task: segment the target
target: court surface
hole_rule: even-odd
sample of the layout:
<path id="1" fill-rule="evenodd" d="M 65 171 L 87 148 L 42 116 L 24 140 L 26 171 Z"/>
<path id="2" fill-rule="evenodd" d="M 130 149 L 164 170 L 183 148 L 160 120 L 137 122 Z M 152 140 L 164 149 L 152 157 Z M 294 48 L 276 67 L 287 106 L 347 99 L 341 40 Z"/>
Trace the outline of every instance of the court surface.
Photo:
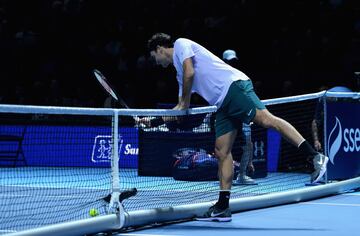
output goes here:
<path id="1" fill-rule="evenodd" d="M 131 236 L 142 235 L 152 236 L 159 235 L 167 236 L 178 235 L 194 235 L 198 236 L 207 235 L 232 236 L 239 235 L 270 236 L 268 235 L 285 236 L 303 235 L 319 236 L 360 235 L 360 192 L 353 192 L 305 202 L 249 211 L 235 214 L 233 214 L 232 222 L 221 223 L 215 222 L 207 222 L 191 221 L 175 224 L 161 226 L 124 233 L 117 234 L 118 236 L 123 235 L 127 235 Z"/>
<path id="2" fill-rule="evenodd" d="M 73 220 L 89 218 L 88 210 L 92 208 L 103 209 L 103 202 L 95 200 L 108 195 L 111 188 L 110 169 L 106 168 L 65 168 L 32 168 L 30 172 L 23 168 L 3 168 L 0 174 L 0 204 L 5 215 L 0 216 L 0 235 L 11 230 L 21 230 Z M 233 221 L 228 223 L 219 223 L 190 221 L 128 232 L 123 232 L 117 235 L 193 235 L 197 234 L 216 235 L 226 232 L 227 236 L 243 233 L 247 235 L 262 235 L 266 234 L 289 235 L 360 235 L 360 224 L 356 221 L 359 217 L 360 205 L 360 192 L 354 192 L 297 204 L 287 205 L 238 213 L 233 215 Z M 139 189 L 138 195 L 126 201 L 127 210 L 147 209 L 153 207 L 164 207 L 171 205 L 171 201 L 182 204 L 188 204 L 190 195 L 198 196 L 199 202 L 217 199 L 218 181 L 204 182 L 178 182 L 170 178 L 161 177 L 161 178 L 137 176 L 134 170 L 123 170 L 120 177 L 126 184 L 126 189 L 134 186 Z M 232 197 L 255 196 L 270 192 L 278 192 L 298 188 L 302 188 L 309 179 L 308 174 L 282 173 L 269 173 L 268 177 L 263 179 L 257 179 L 259 185 L 253 186 L 234 186 Z M 23 212 L 24 205 L 33 209 Z M 170 187 L 178 191 L 165 191 Z M 158 201 L 166 195 L 166 201 Z M 56 208 L 52 207 L 56 201 Z M 105 177 L 99 179 L 99 175 Z"/>

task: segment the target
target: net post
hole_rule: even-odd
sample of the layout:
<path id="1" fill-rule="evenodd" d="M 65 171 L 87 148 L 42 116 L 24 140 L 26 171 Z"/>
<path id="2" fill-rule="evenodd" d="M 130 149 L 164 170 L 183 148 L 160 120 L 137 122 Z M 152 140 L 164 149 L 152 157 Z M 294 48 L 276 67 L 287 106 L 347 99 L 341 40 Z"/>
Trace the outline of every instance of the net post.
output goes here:
<path id="1" fill-rule="evenodd" d="M 324 133 L 323 131 L 324 138 L 323 136 L 324 143 L 323 141 L 324 150 L 324 154 L 329 157 L 327 141 L 327 99 L 326 92 L 325 92 L 321 99 L 323 100 L 323 119 L 323 127 Z M 326 170 L 324 177 L 325 183 L 326 185 L 328 182 L 328 174 Z"/>
<path id="2" fill-rule="evenodd" d="M 122 140 L 120 137 L 120 148 L 119 145 L 119 121 L 118 116 L 119 118 L 118 110 L 114 110 L 114 113 L 112 117 L 112 128 L 111 132 L 112 140 L 112 150 L 111 161 L 112 183 L 112 189 L 111 198 L 109 206 L 109 212 L 117 214 L 119 219 L 119 228 L 123 227 L 125 220 L 124 209 L 120 201 L 120 185 L 119 162 L 119 148 L 121 149 L 122 144 Z"/>
<path id="3" fill-rule="evenodd" d="M 111 161 L 112 175 L 112 191 L 115 192 L 120 192 L 120 188 L 119 181 L 120 181 L 119 176 L 119 135 L 118 130 L 119 126 L 118 121 L 118 112 L 116 109 L 112 118 L 112 151 Z"/>

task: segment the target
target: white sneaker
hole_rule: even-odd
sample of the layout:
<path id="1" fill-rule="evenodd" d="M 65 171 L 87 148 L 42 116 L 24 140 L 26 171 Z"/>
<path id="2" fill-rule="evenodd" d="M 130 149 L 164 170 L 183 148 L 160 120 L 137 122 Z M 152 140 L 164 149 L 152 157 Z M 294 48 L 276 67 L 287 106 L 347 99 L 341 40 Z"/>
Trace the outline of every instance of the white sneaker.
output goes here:
<path id="1" fill-rule="evenodd" d="M 257 184 L 251 177 L 244 175 L 243 176 L 239 175 L 238 175 L 236 180 L 233 183 L 233 185 L 257 185 Z"/>
<path id="2" fill-rule="evenodd" d="M 315 171 L 311 174 L 311 183 L 316 183 L 323 177 L 326 172 L 327 168 L 327 164 L 329 160 L 330 159 L 326 156 L 320 153 L 319 153 L 314 157 L 313 162 L 314 167 Z"/>

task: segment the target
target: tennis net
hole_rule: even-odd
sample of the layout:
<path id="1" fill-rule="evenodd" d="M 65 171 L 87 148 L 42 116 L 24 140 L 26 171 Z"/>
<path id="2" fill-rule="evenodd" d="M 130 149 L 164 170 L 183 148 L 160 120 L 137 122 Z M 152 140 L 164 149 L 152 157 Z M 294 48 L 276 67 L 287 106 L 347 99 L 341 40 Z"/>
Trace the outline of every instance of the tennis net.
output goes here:
<path id="1" fill-rule="evenodd" d="M 106 204 L 102 199 L 111 192 L 111 164 L 103 161 L 108 158 L 111 151 L 111 144 L 112 110 L 94 110 L 61 108 L 1 105 L 0 120 L 0 209 L 2 213 L 0 217 L 0 232 L 12 232 L 57 223 L 82 219 L 89 217 L 88 209 L 95 208 L 99 209 L 100 213 L 104 213 Z"/>
<path id="2" fill-rule="evenodd" d="M 1 187 L 7 191 L 1 198 L 9 202 L 0 204 L 0 208 L 10 212 L 12 219 L 0 223 L 2 230 L 18 230 L 35 227 L 40 225 L 89 218 L 88 211 L 91 207 L 98 209 L 101 215 L 107 214 L 103 197 L 112 192 L 114 177 L 121 191 L 131 188 L 137 188 L 137 195 L 124 201 L 124 207 L 128 212 L 125 226 L 134 226 L 176 219 L 193 217 L 199 213 L 193 206 L 197 204 L 203 207 L 217 199 L 219 187 L 217 176 L 217 161 L 214 157 L 215 138 L 214 127 L 216 107 L 205 107 L 193 108 L 186 111 L 177 111 L 166 109 L 143 110 L 139 109 L 86 109 L 74 110 L 66 108 L 47 108 L 41 113 L 37 107 L 32 109 L 37 114 L 48 114 L 50 123 L 55 124 L 55 131 L 49 131 L 50 124 L 39 124 L 30 119 L 14 119 L 18 116 L 34 116 L 30 109 L 19 106 L 11 106 L 12 110 L 7 106 L 3 106 L 2 113 L 6 121 L 1 127 L 6 130 L 10 127 L 20 134 L 25 120 L 27 126 L 23 143 L 25 160 L 20 158 L 15 167 L 1 167 L 2 172 Z M 247 153 L 251 158 L 255 171 L 246 170 L 246 175 L 253 179 L 257 185 L 233 185 L 231 196 L 232 201 L 260 197 L 280 193 L 286 193 L 294 190 L 317 191 L 306 186 L 310 181 L 310 174 L 313 170 L 312 163 L 294 147 L 282 138 L 278 132 L 251 124 L 251 146 L 245 145 L 246 139 L 240 131 L 234 143 L 233 151 L 235 179 L 240 172 L 242 160 Z M 345 180 L 359 175 L 359 169 L 354 169 L 352 174 L 345 176 L 346 165 L 333 164 L 338 160 L 341 150 L 336 150 L 339 135 L 334 135 L 338 128 L 329 121 L 334 117 L 340 117 L 336 110 L 343 114 L 341 121 L 350 120 L 348 104 L 359 106 L 358 94 L 349 95 L 320 92 L 318 93 L 263 101 L 270 112 L 288 121 L 312 144 L 312 125 L 314 120 L 322 118 L 318 131 L 322 139 L 324 152 L 330 156 L 331 161 L 328 179 L 332 181 Z M 38 223 L 19 224 L 19 220 L 31 209 L 31 216 L 36 218 L 38 206 L 37 192 L 44 192 L 42 203 L 45 209 Z M 113 176 L 111 161 L 115 156 L 110 146 L 118 142 L 119 172 L 117 176 Z M 73 203 L 72 207 L 65 210 L 67 218 L 63 218 L 56 214 L 57 210 L 49 211 L 49 205 L 58 205 L 57 200 L 67 206 Z M 32 174 L 44 169 L 44 180 L 36 182 L 39 177 L 18 177 L 24 174 L 26 169 Z M 334 189 L 309 195 L 311 197 L 332 194 L 345 189 L 337 187 Z M 47 165 L 43 166 L 31 159 L 31 151 Z M 310 198 L 297 195 L 287 199 L 291 202 Z M 185 215 L 183 207 L 178 212 L 177 207 L 191 205 L 190 212 Z M 115 125 L 112 117 L 116 117 L 115 122 L 118 126 L 118 136 L 110 128 Z M 40 125 L 38 137 L 31 135 L 36 125 Z M 24 195 L 25 200 L 16 201 L 16 195 Z M 285 204 L 281 201 L 266 201 L 270 204 Z M 57 133 L 57 139 L 49 136 L 52 132 Z M 73 150 L 71 154 L 64 153 L 64 149 Z M 26 197 L 32 190 L 34 198 Z M 44 221 L 52 218 L 45 215 L 54 216 L 52 222 Z M 53 165 L 58 161 L 62 162 L 61 166 Z M 136 121 L 142 118 L 142 126 Z M 255 207 L 269 206 L 264 203 Z M 44 144 L 37 147 L 36 141 Z M 235 205 L 234 210 L 241 209 Z M 353 113 L 354 118 L 360 115 Z M 64 136 L 59 135 L 61 129 Z M 178 214 L 175 218 L 170 214 Z M 78 171 L 78 176 L 72 171 Z M 60 146 L 53 147 L 54 143 Z M 83 116 L 86 121 L 82 123 Z"/>
<path id="3" fill-rule="evenodd" d="M 138 150 L 132 150 L 138 153 L 136 167 L 120 171 L 121 177 L 121 184 L 127 187 L 135 187 L 139 190 L 138 195 L 125 203 L 127 210 L 142 210 L 208 202 L 217 200 L 219 188 L 219 184 L 217 176 L 217 162 L 213 165 L 215 138 L 214 123 L 215 115 L 214 111 L 204 112 L 206 108 L 201 108 L 197 115 L 188 114 L 182 121 L 166 123 L 156 127 L 138 129 Z M 310 182 L 310 173 L 314 170 L 311 161 L 299 153 L 297 149 L 287 142 L 275 130 L 267 130 L 252 123 L 251 128 L 252 147 L 247 147 L 242 132 L 238 132 L 233 148 L 234 166 L 234 182 L 241 169 L 240 163 L 245 153 L 250 153 L 255 172 L 246 171 L 247 175 L 255 181 L 256 185 L 240 184 L 232 187 L 231 198 L 239 198 L 253 196 L 301 188 Z M 307 96 L 285 99 L 264 101 L 268 108 L 273 114 L 283 118 L 295 126 L 306 139 L 312 142 L 311 125 L 320 98 L 323 93 Z M 121 121 L 130 115 L 147 115 L 151 119 L 155 119 L 161 116 L 169 115 L 167 110 L 162 113 L 158 110 L 149 111 L 139 110 L 129 110 L 125 113 L 119 112 Z M 126 146 L 133 146 L 125 141 L 125 151 L 130 151 Z M 125 124 L 120 122 L 120 126 Z"/>

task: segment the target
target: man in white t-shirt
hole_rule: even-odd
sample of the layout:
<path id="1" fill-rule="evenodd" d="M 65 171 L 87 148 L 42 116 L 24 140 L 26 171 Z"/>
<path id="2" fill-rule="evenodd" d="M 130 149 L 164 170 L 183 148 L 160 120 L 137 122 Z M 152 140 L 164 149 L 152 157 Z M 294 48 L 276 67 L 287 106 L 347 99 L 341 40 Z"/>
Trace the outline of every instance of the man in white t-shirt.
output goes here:
<path id="1" fill-rule="evenodd" d="M 253 122 L 265 128 L 272 128 L 278 131 L 290 142 L 298 147 L 300 152 L 307 156 L 312 157 L 315 171 L 312 173 L 311 182 L 318 182 L 325 175 L 328 157 L 316 152 L 312 147 L 293 126 L 284 120 L 273 115 L 268 111 L 254 92 L 252 82 L 245 74 L 229 65 L 205 48 L 197 43 L 188 39 L 180 38 L 173 42 L 169 35 L 162 33 L 156 33 L 148 40 L 148 47 L 150 54 L 157 64 L 165 68 L 173 64 L 177 73 L 177 80 L 179 85 L 178 100 L 178 104 L 173 108 L 179 110 L 188 109 L 190 105 L 191 94 L 195 92 L 204 98 L 210 105 L 214 105 L 218 107 L 216 114 L 215 129 L 216 136 L 215 147 L 215 154 L 219 161 L 219 175 L 220 187 L 219 198 L 215 205 L 210 208 L 202 217 L 197 218 L 198 220 L 211 221 L 231 221 L 231 211 L 229 207 L 230 192 L 233 178 L 233 160 L 231 152 L 234 141 L 237 134 L 237 130 L 241 128 L 243 123 L 248 123 Z"/>

